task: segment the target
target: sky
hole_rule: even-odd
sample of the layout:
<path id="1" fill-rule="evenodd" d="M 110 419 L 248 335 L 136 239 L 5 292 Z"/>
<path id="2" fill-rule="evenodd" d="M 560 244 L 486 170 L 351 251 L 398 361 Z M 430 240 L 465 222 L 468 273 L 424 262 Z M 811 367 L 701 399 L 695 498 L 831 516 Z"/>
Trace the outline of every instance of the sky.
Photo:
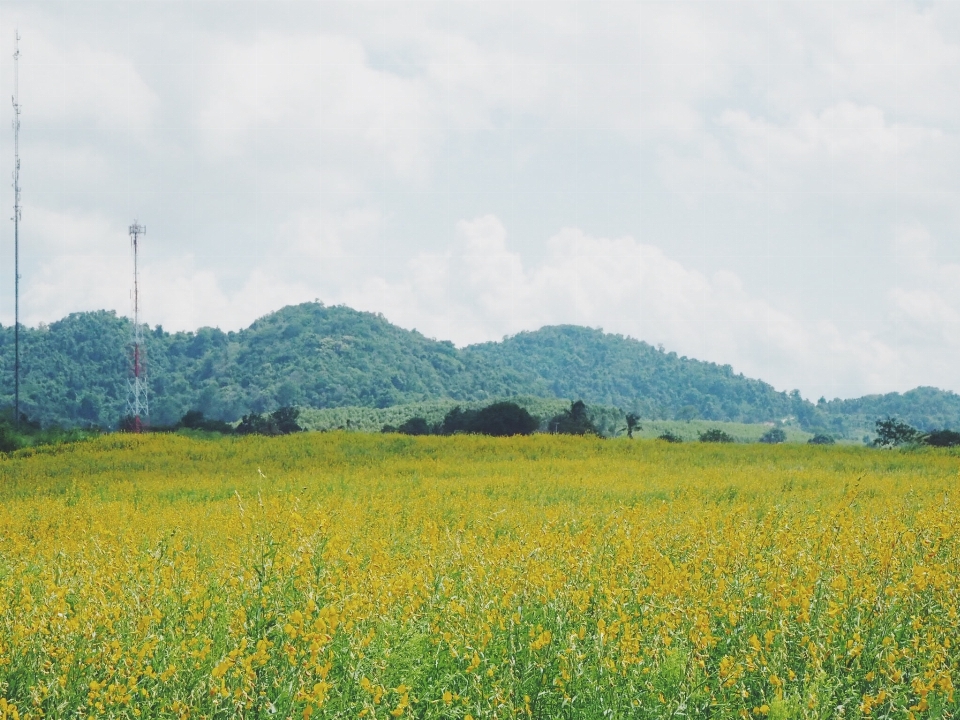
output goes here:
<path id="1" fill-rule="evenodd" d="M 0 86 L 12 95 L 14 34 L 20 32 L 21 321 L 33 327 L 78 311 L 108 309 L 130 316 L 132 271 L 128 226 L 136 219 L 148 230 L 141 243 L 142 317 L 169 330 L 238 329 L 287 304 L 316 300 L 381 313 L 391 322 L 461 346 L 568 322 L 634 337 L 693 358 L 721 363 L 813 400 L 934 386 L 960 392 L 960 2 L 708 0 L 699 2 L 306 0 L 0 2 Z M 4 182 L 0 231 L 0 323 L 13 323 L 13 195 Z M 0 125 L 0 167 L 13 168 L 13 133 L 8 121 Z"/>

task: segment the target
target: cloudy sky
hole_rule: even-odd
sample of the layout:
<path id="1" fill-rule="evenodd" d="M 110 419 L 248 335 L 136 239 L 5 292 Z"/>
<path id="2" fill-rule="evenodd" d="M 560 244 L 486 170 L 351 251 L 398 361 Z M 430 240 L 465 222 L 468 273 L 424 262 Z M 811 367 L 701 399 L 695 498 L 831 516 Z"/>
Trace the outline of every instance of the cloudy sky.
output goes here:
<path id="1" fill-rule="evenodd" d="M 692 357 L 719 362 L 815 400 L 932 385 L 960 389 L 960 2 L 523 1 L 229 1 L 4 2 L 0 6 L 0 85 L 11 94 L 14 29 L 20 30 L 22 318 L 29 326 L 99 307 L 130 315 L 131 262 L 127 226 L 137 217 L 147 228 L 142 252 L 145 320 L 169 329 L 240 328 L 285 304 L 315 300 L 379 312 L 401 326 L 462 345 L 558 323 L 577 323 L 636 337 Z M 12 222 L 0 226 L 0 323 L 12 324 Z M 12 167 L 12 130 L 0 130 L 0 167 Z M 12 190 L 4 182 L 0 202 L 12 209 Z"/>

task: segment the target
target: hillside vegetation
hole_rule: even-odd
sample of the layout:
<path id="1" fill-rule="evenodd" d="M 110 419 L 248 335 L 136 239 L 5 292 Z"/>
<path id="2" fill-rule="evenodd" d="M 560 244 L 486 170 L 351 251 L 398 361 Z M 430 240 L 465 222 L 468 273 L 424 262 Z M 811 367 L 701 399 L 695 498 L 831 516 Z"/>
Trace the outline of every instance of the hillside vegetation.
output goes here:
<path id="1" fill-rule="evenodd" d="M 158 326 L 148 331 L 147 342 L 152 422 L 161 425 L 173 424 L 188 410 L 201 410 L 206 417 L 233 421 L 250 412 L 264 413 L 290 404 L 308 408 L 362 407 L 380 409 L 412 403 L 479 403 L 513 397 L 578 399 L 656 420 L 700 420 L 750 423 L 791 420 L 799 428 L 851 437 L 869 431 L 878 417 L 893 415 L 922 430 L 960 426 L 960 395 L 924 387 L 907 393 L 810 403 L 796 393 L 779 392 L 767 383 L 735 373 L 730 366 L 688 359 L 630 338 L 576 326 L 555 326 L 461 349 L 397 327 L 378 315 L 313 302 L 281 309 L 234 333 L 206 327 L 194 332 L 168 333 Z M 22 329 L 22 406 L 28 416 L 45 424 L 114 426 L 126 410 L 126 349 L 131 322 L 110 312 L 76 313 L 45 327 Z M 12 402 L 13 328 L 0 326 L 0 405 Z"/>

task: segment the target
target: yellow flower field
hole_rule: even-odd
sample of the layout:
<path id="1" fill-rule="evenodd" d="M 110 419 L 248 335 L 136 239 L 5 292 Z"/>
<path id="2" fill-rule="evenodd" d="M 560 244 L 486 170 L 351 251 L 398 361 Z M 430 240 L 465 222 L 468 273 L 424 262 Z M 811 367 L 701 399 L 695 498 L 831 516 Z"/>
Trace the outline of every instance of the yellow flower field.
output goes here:
<path id="1" fill-rule="evenodd" d="M 946 451 L 899 452 L 846 447 L 713 445 L 541 436 L 511 439 L 310 433 L 280 438 L 193 439 L 180 436 L 112 436 L 0 460 L 0 718 L 75 717 L 312 718 L 956 717 L 960 655 L 960 455 Z"/>

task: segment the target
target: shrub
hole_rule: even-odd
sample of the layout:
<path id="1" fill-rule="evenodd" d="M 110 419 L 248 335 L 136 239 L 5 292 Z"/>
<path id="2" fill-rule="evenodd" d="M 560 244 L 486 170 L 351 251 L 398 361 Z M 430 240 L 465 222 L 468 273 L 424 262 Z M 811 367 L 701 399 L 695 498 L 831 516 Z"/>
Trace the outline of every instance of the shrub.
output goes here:
<path id="1" fill-rule="evenodd" d="M 951 447 L 960 446 L 960 432 L 945 429 L 933 431 L 922 436 L 920 441 L 924 444 L 936 447 Z"/>
<path id="2" fill-rule="evenodd" d="M 22 448 L 80 441 L 99 434 L 100 429 L 92 426 L 84 428 L 75 428 L 65 429 L 55 425 L 43 428 L 38 421 L 29 419 L 24 413 L 20 413 L 20 422 L 18 426 L 15 420 L 15 415 L 12 408 L 2 408 L 0 412 L 0 452 L 9 453 Z"/>
<path id="3" fill-rule="evenodd" d="M 734 438 L 723 430 L 714 428 L 698 434 L 700 442 L 723 443 L 731 443 L 736 442 Z"/>
<path id="4" fill-rule="evenodd" d="M 822 434 L 816 434 L 808 440 L 808 444 L 815 445 L 831 445 L 836 443 L 833 437 L 828 435 Z"/>
<path id="5" fill-rule="evenodd" d="M 770 429 L 759 438 L 759 442 L 770 444 L 779 444 L 786 441 L 786 434 L 783 429 L 775 427 Z"/>
<path id="6" fill-rule="evenodd" d="M 682 438 L 675 434 L 669 431 L 665 431 L 656 439 L 672 443 L 681 443 L 683 442 Z"/>

